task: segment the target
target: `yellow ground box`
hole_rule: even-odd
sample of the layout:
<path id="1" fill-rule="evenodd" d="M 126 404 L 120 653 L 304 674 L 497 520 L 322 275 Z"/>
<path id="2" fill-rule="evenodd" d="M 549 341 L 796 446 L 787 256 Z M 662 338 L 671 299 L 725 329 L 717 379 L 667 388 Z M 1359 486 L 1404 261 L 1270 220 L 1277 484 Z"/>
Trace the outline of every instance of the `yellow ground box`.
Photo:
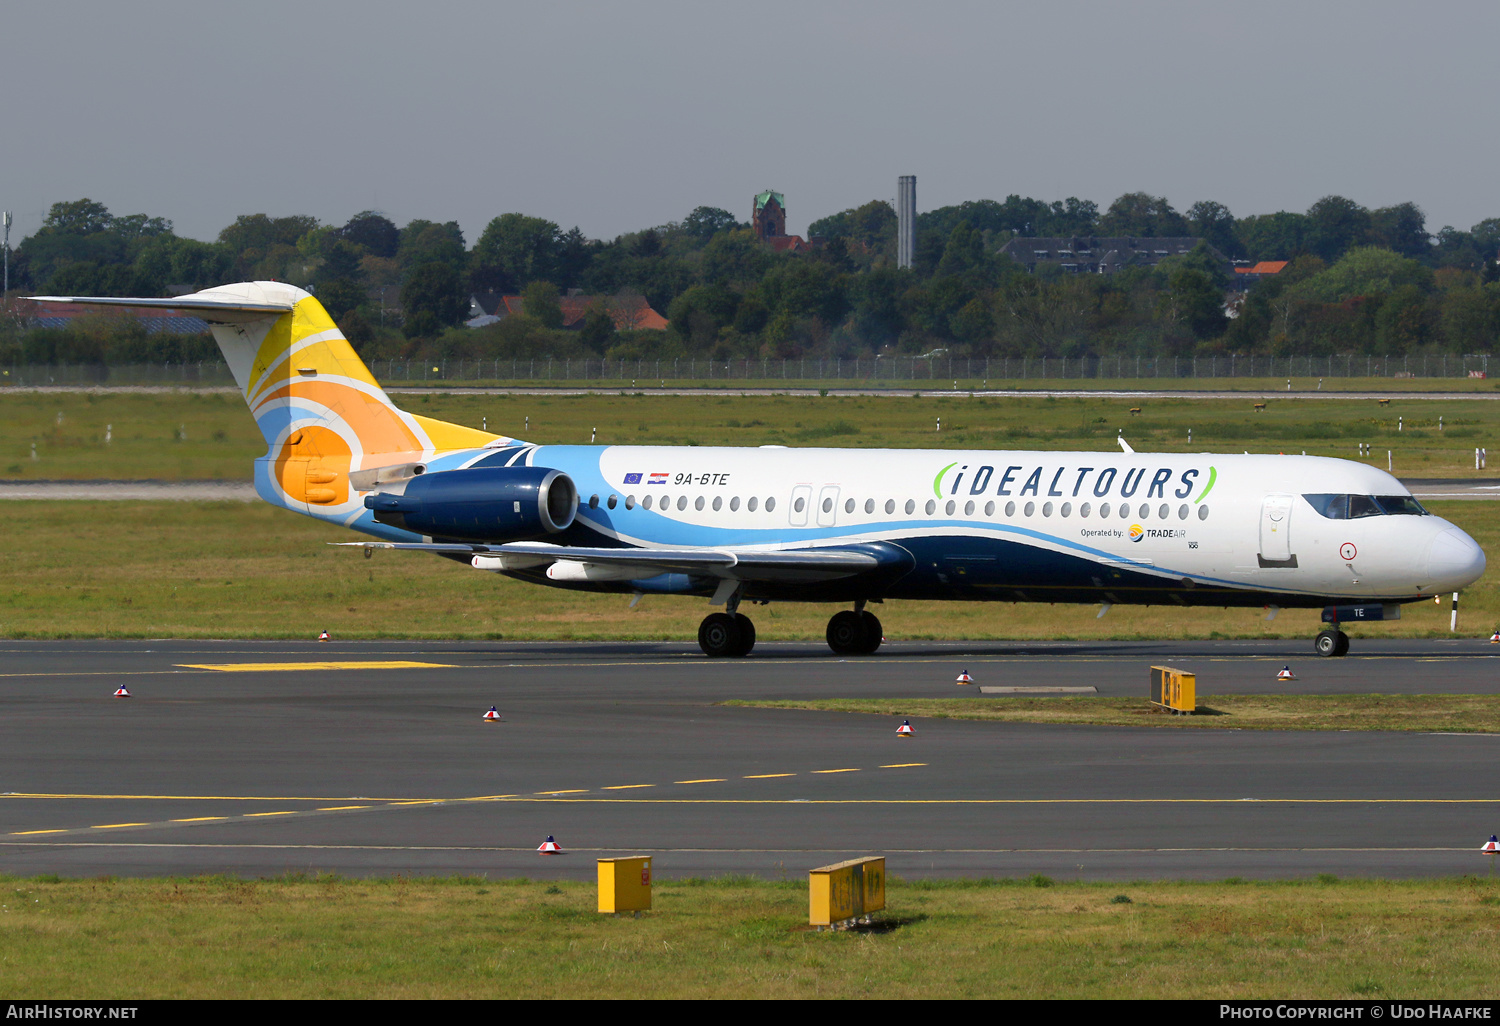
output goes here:
<path id="1" fill-rule="evenodd" d="M 854 919 L 885 908 L 885 857 L 865 857 L 814 869 L 809 872 L 810 926 L 828 926 Z"/>
<path id="2" fill-rule="evenodd" d="M 598 859 L 598 912 L 613 913 L 650 910 L 652 906 L 651 856 L 626 857 Z"/>
<path id="3" fill-rule="evenodd" d="M 1151 666 L 1150 699 L 1152 703 L 1175 713 L 1193 713 L 1196 708 L 1196 674 L 1165 666 Z"/>

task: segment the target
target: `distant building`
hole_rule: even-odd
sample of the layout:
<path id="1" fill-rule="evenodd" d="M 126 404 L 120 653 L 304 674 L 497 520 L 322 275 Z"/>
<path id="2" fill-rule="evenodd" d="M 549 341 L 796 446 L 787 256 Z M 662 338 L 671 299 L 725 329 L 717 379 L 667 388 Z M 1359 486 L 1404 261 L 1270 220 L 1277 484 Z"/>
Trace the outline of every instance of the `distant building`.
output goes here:
<path id="1" fill-rule="evenodd" d="M 1252 265 L 1244 266 L 1237 264 L 1234 268 L 1236 282 L 1239 287 L 1245 287 L 1263 278 L 1277 275 L 1288 266 L 1289 261 L 1261 261 Z"/>
<path id="2" fill-rule="evenodd" d="M 564 329 L 580 329 L 590 308 L 600 305 L 610 317 L 617 330 L 665 330 L 669 321 L 654 310 L 643 296 L 585 296 L 578 290 L 571 290 L 569 295 L 559 297 Z M 511 315 L 524 313 L 524 297 L 517 295 L 504 295 L 493 293 L 475 293 L 471 295 L 470 318 L 466 323 L 471 327 L 481 327 L 498 322 Z"/>
<path id="3" fill-rule="evenodd" d="M 755 195 L 751 224 L 755 236 L 778 252 L 800 252 L 820 247 L 824 240 L 816 237 L 807 240 L 795 235 L 787 235 L 785 199 L 782 193 L 767 190 Z"/>
<path id="4" fill-rule="evenodd" d="M 1115 274 L 1129 267 L 1151 267 L 1167 257 L 1187 255 L 1202 241 L 1194 237 L 1133 238 L 1129 237 L 1050 237 L 1046 238 L 1014 238 L 999 250 L 1032 272 L 1042 265 L 1055 265 L 1069 273 Z M 1230 261 L 1216 249 L 1209 247 L 1210 254 L 1228 269 Z"/>

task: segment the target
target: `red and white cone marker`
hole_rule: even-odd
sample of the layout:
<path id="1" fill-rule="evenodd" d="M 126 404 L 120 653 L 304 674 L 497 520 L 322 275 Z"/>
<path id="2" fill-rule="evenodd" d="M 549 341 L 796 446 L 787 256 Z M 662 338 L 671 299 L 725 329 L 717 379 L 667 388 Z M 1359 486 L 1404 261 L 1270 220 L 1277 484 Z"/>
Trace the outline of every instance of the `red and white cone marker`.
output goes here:
<path id="1" fill-rule="evenodd" d="M 127 688 L 122 684 L 113 693 L 114 697 L 118 697 L 129 698 L 131 695 Z"/>
<path id="2" fill-rule="evenodd" d="M 331 640 L 328 630 L 322 630 L 317 640 L 320 642 L 327 642 Z"/>
<path id="3" fill-rule="evenodd" d="M 1292 672 L 1287 664 L 1276 675 L 1277 681 L 1292 681 L 1298 679 Z"/>
<path id="4" fill-rule="evenodd" d="M 1496 835 L 1492 835 L 1488 842 L 1483 845 L 1481 849 L 1482 852 L 1491 854 L 1500 853 L 1500 841 Z"/>
<path id="5" fill-rule="evenodd" d="M 483 719 L 487 722 L 497 722 L 501 719 L 496 707 L 492 705 L 483 715 Z"/>
<path id="6" fill-rule="evenodd" d="M 910 738 L 915 734 L 908 718 L 897 729 L 896 733 L 899 738 Z"/>
<path id="7" fill-rule="evenodd" d="M 1493 644 L 1500 644 L 1500 628 L 1497 628 L 1495 632 L 1490 637 L 1490 642 Z"/>
<path id="8" fill-rule="evenodd" d="M 537 849 L 539 853 L 548 854 L 557 854 L 562 853 L 562 849 L 557 843 L 552 835 L 548 835 L 546 839 Z"/>
<path id="9" fill-rule="evenodd" d="M 966 685 L 974 683 L 972 677 L 965 671 L 961 671 L 961 672 L 956 679 L 956 683 L 960 685 Z"/>

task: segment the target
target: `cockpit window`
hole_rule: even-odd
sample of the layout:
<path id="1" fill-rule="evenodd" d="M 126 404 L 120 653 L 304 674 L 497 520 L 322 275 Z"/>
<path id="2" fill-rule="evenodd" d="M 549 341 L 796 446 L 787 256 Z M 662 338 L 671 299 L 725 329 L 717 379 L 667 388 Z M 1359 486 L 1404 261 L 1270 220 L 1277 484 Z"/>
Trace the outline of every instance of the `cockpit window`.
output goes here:
<path id="1" fill-rule="evenodd" d="M 1427 512 L 1416 499 L 1408 495 L 1394 495 L 1392 496 L 1376 496 L 1375 500 L 1387 515 L 1427 515 Z"/>
<path id="2" fill-rule="evenodd" d="M 1427 511 L 1412 496 L 1374 496 L 1316 493 L 1304 495 L 1305 500 L 1321 515 L 1329 519 L 1341 520 L 1383 515 L 1427 515 Z"/>

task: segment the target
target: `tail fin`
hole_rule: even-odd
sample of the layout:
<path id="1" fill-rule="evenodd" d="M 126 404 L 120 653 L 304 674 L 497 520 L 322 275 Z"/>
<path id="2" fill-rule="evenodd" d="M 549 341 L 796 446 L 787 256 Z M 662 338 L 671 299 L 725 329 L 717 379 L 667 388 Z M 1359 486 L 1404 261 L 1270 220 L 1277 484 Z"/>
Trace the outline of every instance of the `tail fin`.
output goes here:
<path id="1" fill-rule="evenodd" d="M 316 298 L 302 289 L 278 282 L 252 282 L 227 285 L 172 299 L 131 299 L 40 297 L 36 300 L 190 310 L 208 320 L 215 338 L 266 441 L 267 455 L 256 462 L 256 491 L 270 503 L 313 514 L 350 521 L 364 510 L 348 479 L 351 471 L 411 463 L 424 463 L 440 452 L 479 447 L 506 440 L 501 436 L 406 413 L 393 404 Z"/>

